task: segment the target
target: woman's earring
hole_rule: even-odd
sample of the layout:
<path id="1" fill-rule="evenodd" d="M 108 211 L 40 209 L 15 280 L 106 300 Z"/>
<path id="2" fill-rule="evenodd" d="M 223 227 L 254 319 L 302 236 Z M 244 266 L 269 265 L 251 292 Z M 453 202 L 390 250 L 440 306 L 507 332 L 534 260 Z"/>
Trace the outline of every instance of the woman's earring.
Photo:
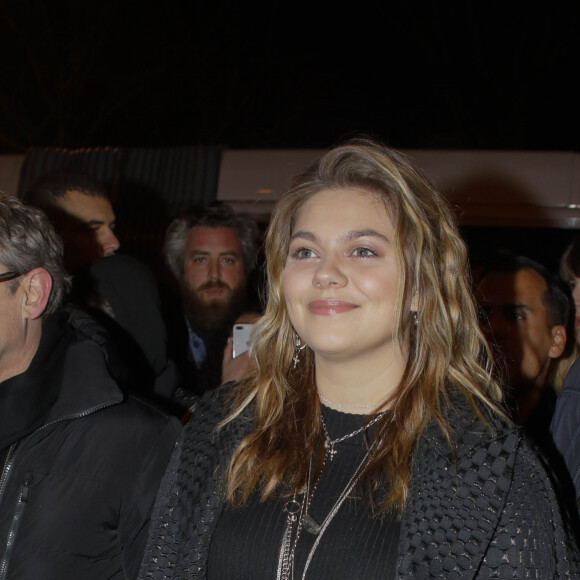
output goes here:
<path id="1" fill-rule="evenodd" d="M 306 343 L 303 343 L 298 335 L 296 335 L 296 342 L 294 355 L 292 361 L 293 359 L 293 369 L 295 369 L 299 363 L 300 361 L 300 352 L 306 347 Z"/>
<path id="2" fill-rule="evenodd" d="M 418 326 L 419 324 L 418 312 L 417 311 L 413 311 L 412 314 L 413 318 L 413 322 L 415 326 Z"/>

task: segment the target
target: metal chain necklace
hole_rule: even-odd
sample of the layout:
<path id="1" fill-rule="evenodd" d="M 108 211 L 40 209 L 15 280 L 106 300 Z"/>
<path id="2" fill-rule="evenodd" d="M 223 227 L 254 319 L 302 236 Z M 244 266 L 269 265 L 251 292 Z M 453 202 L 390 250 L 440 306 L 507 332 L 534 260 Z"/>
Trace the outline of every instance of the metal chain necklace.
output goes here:
<path id="1" fill-rule="evenodd" d="M 307 571 L 324 533 L 344 502 L 348 497 L 359 481 L 370 458 L 371 451 L 374 445 L 366 451 L 365 455 L 349 481 L 337 500 L 319 527 L 319 531 L 316 536 L 314 544 L 308 554 L 303 573 L 301 579 L 305 580 Z"/>
<path id="2" fill-rule="evenodd" d="M 322 413 L 320 419 L 325 438 L 325 442 L 324 444 L 331 461 L 332 461 L 337 452 L 334 448 L 335 445 L 360 433 L 366 430 L 378 421 L 386 413 L 384 412 L 379 413 L 369 422 L 358 429 L 352 432 L 333 440 L 331 440 L 322 415 Z"/>
<path id="3" fill-rule="evenodd" d="M 297 494 L 294 493 L 293 499 L 285 503 L 283 511 L 287 514 L 286 525 L 281 544 L 277 572 L 276 580 L 291 580 L 293 577 L 295 551 L 302 528 L 312 533 L 317 534 L 320 528 L 308 513 L 311 502 L 319 482 L 326 460 L 326 453 L 317 479 L 313 484 L 311 491 L 312 459 L 310 460 L 306 484 L 303 493 L 302 503 L 300 504 L 296 499 Z M 298 522 L 294 539 L 292 539 L 294 532 L 294 522 Z"/>
<path id="4" fill-rule="evenodd" d="M 309 513 L 310 506 L 325 466 L 327 457 L 332 461 L 335 454 L 334 445 L 366 430 L 380 419 L 385 412 L 382 412 L 360 428 L 337 439 L 331 441 L 322 415 L 320 416 L 321 424 L 325 438 L 325 455 L 317 478 L 311 486 L 312 472 L 312 457 L 310 460 L 307 478 L 301 503 L 297 501 L 295 492 L 293 498 L 284 504 L 284 511 L 287 515 L 286 524 L 281 543 L 277 571 L 276 580 L 294 580 L 294 563 L 295 551 L 303 528 L 317 537 L 309 553 L 302 577 L 304 579 L 313 556 L 322 536 L 340 508 L 358 482 L 370 457 L 371 451 L 375 445 L 376 440 L 366 452 L 362 460 L 322 523 L 318 524 Z M 293 529 L 296 522 L 296 530 Z"/>
<path id="5" fill-rule="evenodd" d="M 376 409 L 383 403 L 381 402 L 370 405 L 351 405 L 334 402 L 323 395 L 319 392 L 318 395 L 321 400 L 326 403 L 332 407 L 344 409 L 353 410 L 368 411 Z"/>

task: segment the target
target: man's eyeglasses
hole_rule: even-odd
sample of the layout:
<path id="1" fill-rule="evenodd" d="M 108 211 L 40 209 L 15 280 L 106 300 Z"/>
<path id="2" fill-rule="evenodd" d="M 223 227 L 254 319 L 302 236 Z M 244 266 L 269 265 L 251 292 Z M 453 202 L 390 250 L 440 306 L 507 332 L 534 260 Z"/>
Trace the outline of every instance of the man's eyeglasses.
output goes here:
<path id="1" fill-rule="evenodd" d="M 12 280 L 22 275 L 23 274 L 8 271 L 0 274 L 0 283 Z"/>

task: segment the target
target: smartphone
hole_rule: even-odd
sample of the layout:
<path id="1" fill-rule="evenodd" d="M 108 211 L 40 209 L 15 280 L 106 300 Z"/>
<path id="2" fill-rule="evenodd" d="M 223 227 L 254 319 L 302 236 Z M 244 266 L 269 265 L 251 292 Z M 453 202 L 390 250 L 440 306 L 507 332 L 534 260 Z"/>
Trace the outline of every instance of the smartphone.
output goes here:
<path id="1" fill-rule="evenodd" d="M 254 325 L 252 324 L 235 324 L 233 328 L 233 345 L 232 358 L 236 358 L 248 350 L 250 337 L 252 329 Z"/>

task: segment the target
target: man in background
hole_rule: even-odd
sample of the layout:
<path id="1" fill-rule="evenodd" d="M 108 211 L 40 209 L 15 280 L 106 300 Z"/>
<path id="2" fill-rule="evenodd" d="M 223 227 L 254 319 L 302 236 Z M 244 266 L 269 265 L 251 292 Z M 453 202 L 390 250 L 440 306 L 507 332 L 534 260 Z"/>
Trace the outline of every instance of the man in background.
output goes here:
<path id="1" fill-rule="evenodd" d="M 246 354 L 232 360 L 229 340 L 233 324 L 242 313 L 258 309 L 248 303 L 248 277 L 255 266 L 257 227 L 252 220 L 236 213 L 227 205 L 215 205 L 209 208 L 196 208 L 182 214 L 171 223 L 166 234 L 165 254 L 167 263 L 178 284 L 181 300 L 181 311 L 176 318 L 174 331 L 169 334 L 176 339 L 174 359 L 183 363 L 186 389 L 197 394 L 216 387 L 225 381 L 237 379 L 245 372 L 248 362 Z"/>
<path id="2" fill-rule="evenodd" d="M 64 242 L 64 252 L 65 264 L 70 273 L 80 268 L 92 264 L 101 258 L 113 255 L 120 248 L 120 243 L 115 232 L 116 218 L 106 190 L 102 184 L 85 173 L 60 171 L 40 176 L 23 197 L 25 202 L 40 208 L 46 213 Z"/>
<path id="3" fill-rule="evenodd" d="M 24 195 L 24 201 L 40 208 L 46 213 L 63 240 L 65 265 L 74 278 L 71 300 L 92 314 L 109 332 L 115 351 L 120 352 L 125 360 L 126 377 L 122 380 L 145 395 L 159 398 L 163 401 L 171 400 L 179 383 L 175 368 L 167 355 L 167 337 L 156 280 L 150 270 L 132 257 L 116 254 L 121 245 L 115 232 L 116 217 L 105 187 L 91 176 L 81 172 L 57 171 L 39 177 Z"/>
<path id="4" fill-rule="evenodd" d="M 483 267 L 476 290 L 476 294 L 482 313 L 482 327 L 490 342 L 496 349 L 498 361 L 505 371 L 506 399 L 514 421 L 523 426 L 541 447 L 551 447 L 549 426 L 554 409 L 556 397 L 551 381 L 555 364 L 565 354 L 568 343 L 571 316 L 571 303 L 562 283 L 548 272 L 544 266 L 525 257 L 506 255 L 500 255 Z"/>
<path id="5" fill-rule="evenodd" d="M 70 281 L 62 263 L 62 243 L 42 212 L 12 199 L 0 199 L 0 467 L 0 560 L 5 578 L 79 579 L 136 578 L 141 560 L 155 495 L 180 429 L 177 421 L 130 397 L 126 399 L 111 375 L 101 327 L 79 309 L 60 309 Z"/>

